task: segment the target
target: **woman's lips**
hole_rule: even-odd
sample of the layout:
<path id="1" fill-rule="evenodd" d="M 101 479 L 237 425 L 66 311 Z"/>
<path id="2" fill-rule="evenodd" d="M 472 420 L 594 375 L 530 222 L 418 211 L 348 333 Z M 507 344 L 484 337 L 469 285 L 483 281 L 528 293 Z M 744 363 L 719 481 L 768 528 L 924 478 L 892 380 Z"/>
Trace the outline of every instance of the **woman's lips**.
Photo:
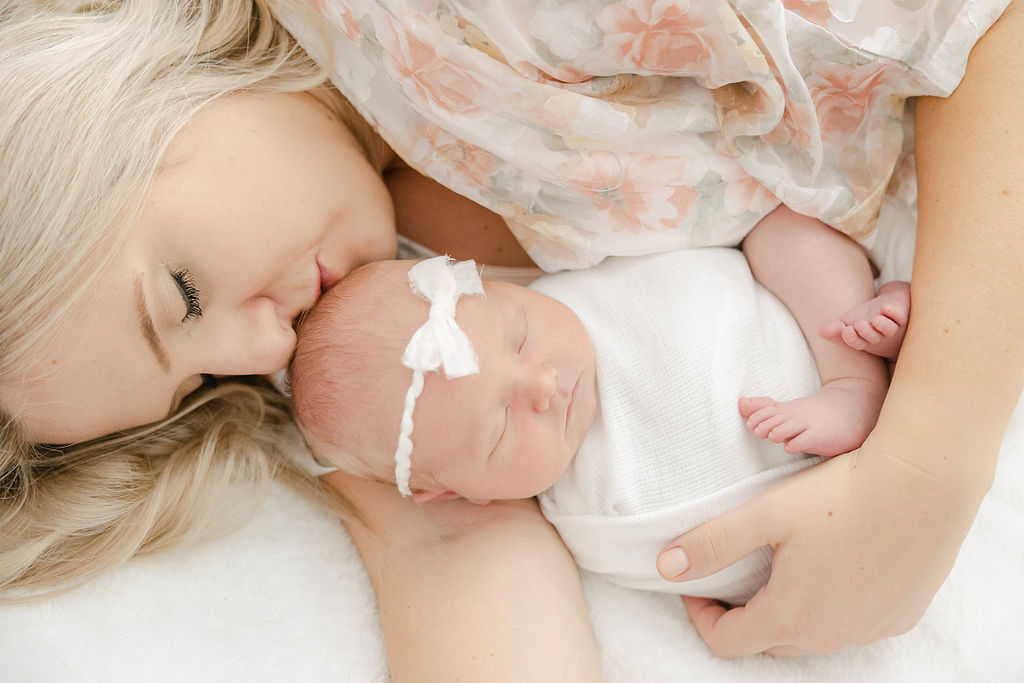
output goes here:
<path id="1" fill-rule="evenodd" d="M 339 282 L 342 278 L 342 276 L 324 265 L 317 260 L 317 265 L 319 270 L 320 286 L 320 292 L 323 293 Z"/>

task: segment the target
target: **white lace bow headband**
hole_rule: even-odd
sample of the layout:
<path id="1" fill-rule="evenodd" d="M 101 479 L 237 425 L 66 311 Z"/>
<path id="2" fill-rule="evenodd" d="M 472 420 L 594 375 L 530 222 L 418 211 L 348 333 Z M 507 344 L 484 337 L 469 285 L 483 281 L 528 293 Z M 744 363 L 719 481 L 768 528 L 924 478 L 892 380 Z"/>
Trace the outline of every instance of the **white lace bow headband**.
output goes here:
<path id="1" fill-rule="evenodd" d="M 416 401 L 423 389 L 425 372 L 442 368 L 449 379 L 479 373 L 477 356 L 465 334 L 455 322 L 455 312 L 458 299 L 464 295 L 483 294 L 482 282 L 473 260 L 454 262 L 448 256 L 438 256 L 421 262 L 411 268 L 408 274 L 412 291 L 431 303 L 427 322 L 415 331 L 402 356 L 402 364 L 414 371 L 412 381 L 406 394 L 395 458 L 395 474 L 397 487 L 404 497 L 412 494 L 409 485 L 411 466 L 413 415 Z"/>

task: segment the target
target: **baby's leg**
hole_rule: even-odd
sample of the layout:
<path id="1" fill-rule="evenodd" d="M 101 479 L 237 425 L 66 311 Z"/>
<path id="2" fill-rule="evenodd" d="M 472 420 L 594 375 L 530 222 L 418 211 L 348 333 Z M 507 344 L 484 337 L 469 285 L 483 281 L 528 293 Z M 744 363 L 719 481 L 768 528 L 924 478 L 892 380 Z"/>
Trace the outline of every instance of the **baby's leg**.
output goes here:
<path id="1" fill-rule="evenodd" d="M 827 322 L 821 326 L 819 333 L 822 338 L 892 360 L 896 359 L 903 341 L 910 310 L 910 283 L 894 281 L 883 285 L 872 299 L 848 311 L 837 319 Z"/>
<path id="2" fill-rule="evenodd" d="M 739 410 L 755 435 L 785 445 L 787 452 L 806 452 L 828 456 L 836 455 L 859 447 L 875 424 L 888 386 L 887 368 L 881 358 L 845 345 L 835 344 L 819 336 L 819 330 L 826 322 L 835 320 L 835 311 L 848 311 L 875 295 L 871 268 L 864 250 L 848 237 L 816 220 L 781 207 L 761 221 L 745 239 L 743 249 L 755 278 L 787 306 L 800 326 L 814 356 L 824 386 L 818 395 L 779 403 L 768 397 L 747 397 L 739 399 Z"/>

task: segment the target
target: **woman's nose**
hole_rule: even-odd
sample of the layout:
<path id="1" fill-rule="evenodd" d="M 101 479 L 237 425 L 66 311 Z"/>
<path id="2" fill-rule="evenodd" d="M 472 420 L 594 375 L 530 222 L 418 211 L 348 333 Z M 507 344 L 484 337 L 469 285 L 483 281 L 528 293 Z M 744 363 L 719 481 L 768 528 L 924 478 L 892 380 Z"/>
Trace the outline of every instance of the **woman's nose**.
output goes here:
<path id="1" fill-rule="evenodd" d="M 544 365 L 536 365 L 525 368 L 520 376 L 519 392 L 521 397 L 533 411 L 540 413 L 545 412 L 550 408 L 551 397 L 557 392 L 557 372 L 555 368 Z"/>
<path id="2" fill-rule="evenodd" d="M 228 316 L 226 320 L 222 318 L 215 323 L 216 327 L 211 339 L 207 340 L 206 358 L 200 372 L 218 375 L 249 375 L 270 374 L 282 369 L 286 366 L 295 346 L 296 336 L 289 322 L 282 319 L 274 302 L 268 298 L 260 297 L 251 300 Z"/>

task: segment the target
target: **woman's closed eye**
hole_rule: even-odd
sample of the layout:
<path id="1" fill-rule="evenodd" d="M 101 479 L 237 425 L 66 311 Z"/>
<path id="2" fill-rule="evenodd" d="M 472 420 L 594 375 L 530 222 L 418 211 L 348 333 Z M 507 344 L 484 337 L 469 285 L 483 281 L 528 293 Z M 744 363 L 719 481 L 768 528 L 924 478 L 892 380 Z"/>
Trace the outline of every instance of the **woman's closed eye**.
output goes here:
<path id="1" fill-rule="evenodd" d="M 171 272 L 171 275 L 175 282 L 180 292 L 186 307 L 186 311 L 181 321 L 182 323 L 200 318 L 203 313 L 200 301 L 200 293 L 193 276 L 187 269 L 179 269 Z"/>

